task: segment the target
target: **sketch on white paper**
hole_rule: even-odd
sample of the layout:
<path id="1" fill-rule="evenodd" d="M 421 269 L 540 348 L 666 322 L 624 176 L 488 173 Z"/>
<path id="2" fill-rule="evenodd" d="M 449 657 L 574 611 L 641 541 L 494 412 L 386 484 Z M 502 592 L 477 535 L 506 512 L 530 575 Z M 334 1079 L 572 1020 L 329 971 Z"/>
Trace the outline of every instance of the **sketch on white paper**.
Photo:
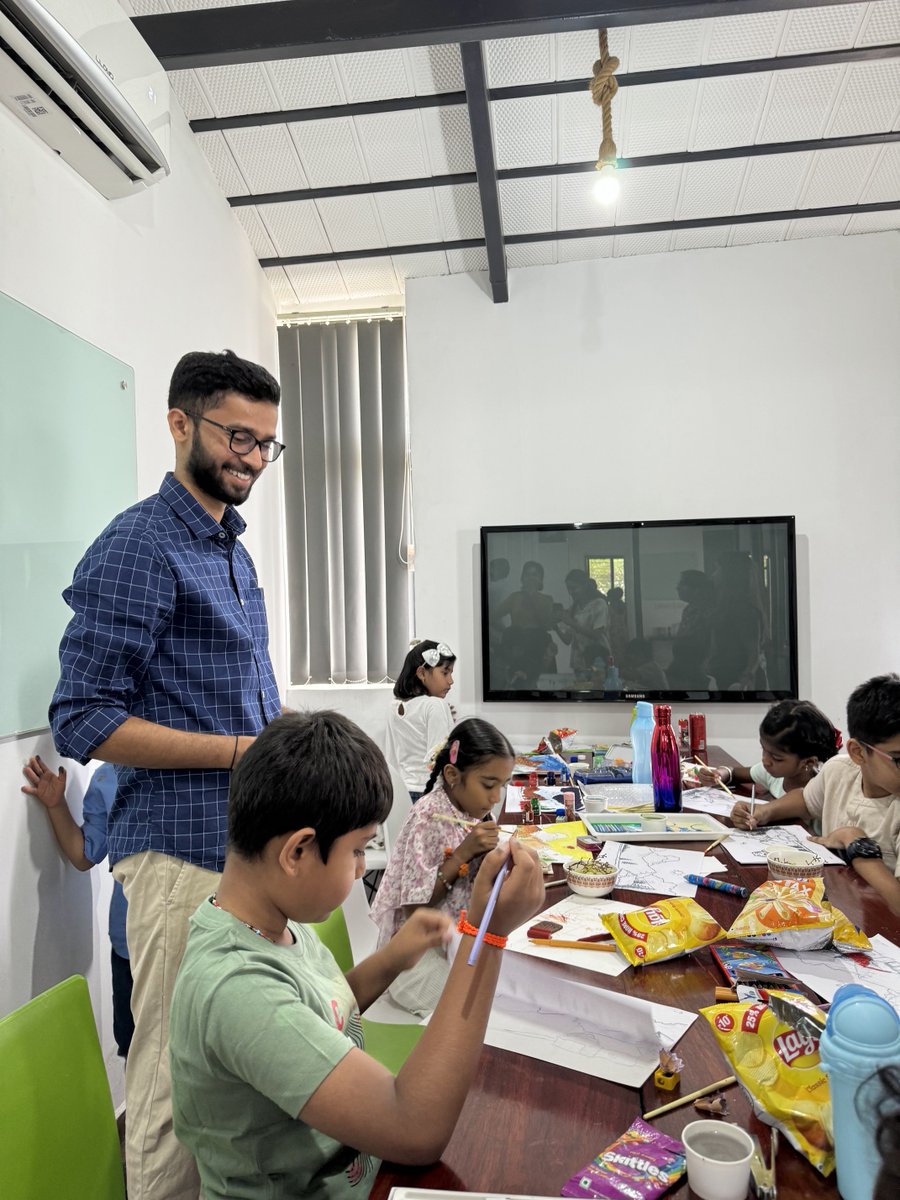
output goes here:
<path id="1" fill-rule="evenodd" d="M 784 969 L 806 984 L 830 1003 L 838 987 L 847 983 L 857 983 L 869 988 L 887 1001 L 900 1013 L 900 949 L 881 935 L 871 937 L 873 950 L 868 953 L 842 955 L 833 949 L 803 952 L 776 950 L 776 954 Z"/>
<path id="2" fill-rule="evenodd" d="M 697 886 L 685 880 L 687 874 L 705 875 L 726 870 L 726 866 L 716 858 L 706 856 L 700 851 L 681 850 L 671 846 L 645 846 L 627 843 L 607 842 L 603 855 L 618 868 L 617 887 L 660 895 L 687 897 L 696 897 Z"/>
<path id="3" fill-rule="evenodd" d="M 763 827 L 755 831 L 734 830 L 723 845 L 735 861 L 744 865 L 758 865 L 765 864 L 768 852 L 774 846 L 786 846 L 792 849 L 815 853 L 828 865 L 843 865 L 842 860 L 825 847 L 810 841 L 811 834 L 801 825 L 775 825 Z"/>
<path id="4" fill-rule="evenodd" d="M 557 903 L 511 933 L 508 939 L 507 950 L 531 956 L 538 960 L 558 962 L 578 967 L 611 977 L 617 976 L 627 969 L 628 963 L 620 953 L 534 946 L 528 939 L 528 929 L 538 921 L 555 921 L 564 927 L 552 936 L 569 940 L 578 940 L 605 931 L 600 919 L 601 913 L 634 911 L 637 906 L 602 898 L 594 899 L 570 895 L 561 898 Z"/>
<path id="5" fill-rule="evenodd" d="M 682 800 L 684 809 L 705 812 L 713 815 L 730 817 L 733 807 L 737 800 L 722 789 L 713 787 L 700 787 L 698 788 L 684 789 Z M 757 808 L 762 808 L 767 802 L 758 799 L 756 803 Z M 739 798 L 746 802 L 745 796 Z"/>

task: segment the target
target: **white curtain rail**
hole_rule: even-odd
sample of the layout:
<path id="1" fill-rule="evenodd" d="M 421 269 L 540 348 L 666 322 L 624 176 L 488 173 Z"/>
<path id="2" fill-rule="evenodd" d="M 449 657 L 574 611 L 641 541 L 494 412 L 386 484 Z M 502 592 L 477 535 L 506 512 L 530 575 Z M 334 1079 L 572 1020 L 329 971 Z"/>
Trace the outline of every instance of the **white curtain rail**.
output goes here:
<path id="1" fill-rule="evenodd" d="M 374 310 L 340 311 L 299 314 L 283 314 L 278 316 L 277 325 L 281 327 L 350 324 L 354 322 L 365 322 L 402 320 L 405 314 L 403 308 L 381 308 Z"/>

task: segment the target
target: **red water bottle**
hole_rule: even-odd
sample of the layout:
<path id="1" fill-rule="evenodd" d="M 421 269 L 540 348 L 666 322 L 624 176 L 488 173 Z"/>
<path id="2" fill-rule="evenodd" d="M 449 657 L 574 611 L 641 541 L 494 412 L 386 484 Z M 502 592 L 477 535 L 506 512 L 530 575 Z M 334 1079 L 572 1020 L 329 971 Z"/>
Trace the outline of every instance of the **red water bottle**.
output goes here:
<path id="1" fill-rule="evenodd" d="M 659 704 L 656 709 L 656 722 L 651 744 L 651 762 L 654 808 L 655 812 L 682 812 L 682 792 L 681 763 L 677 742 L 671 723 L 671 705 Z"/>

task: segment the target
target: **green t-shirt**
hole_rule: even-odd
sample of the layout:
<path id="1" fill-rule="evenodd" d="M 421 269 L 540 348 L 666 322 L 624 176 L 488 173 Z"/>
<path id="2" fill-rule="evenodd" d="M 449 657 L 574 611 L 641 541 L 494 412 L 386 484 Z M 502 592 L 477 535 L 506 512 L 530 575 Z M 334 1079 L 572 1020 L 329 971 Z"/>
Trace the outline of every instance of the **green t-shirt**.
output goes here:
<path id="1" fill-rule="evenodd" d="M 333 957 L 310 928 L 290 923 L 296 944 L 276 947 L 206 900 L 192 917 L 189 939 L 172 1000 L 169 1033 L 175 1133 L 197 1159 L 206 1200 L 272 1200 L 302 1197 L 312 1200 L 365 1200 L 374 1180 L 380 1161 L 350 1148 L 295 1119 L 300 1110 L 346 1053 L 363 1042 L 359 1013 L 353 994 Z"/>

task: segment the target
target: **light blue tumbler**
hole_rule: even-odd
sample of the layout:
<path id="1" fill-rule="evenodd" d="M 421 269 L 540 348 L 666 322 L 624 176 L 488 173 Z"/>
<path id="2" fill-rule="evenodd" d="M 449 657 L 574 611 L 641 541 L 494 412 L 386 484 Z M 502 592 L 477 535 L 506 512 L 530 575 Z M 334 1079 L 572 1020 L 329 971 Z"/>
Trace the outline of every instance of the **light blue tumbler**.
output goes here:
<path id="1" fill-rule="evenodd" d="M 836 990 L 819 1045 L 821 1063 L 829 1076 L 832 1107 L 838 1189 L 844 1200 L 871 1200 L 880 1166 L 880 1158 L 875 1141 L 877 1118 L 876 1106 L 882 1090 L 874 1074 L 882 1066 L 900 1063 L 900 1017 L 891 1005 L 871 990 L 856 984 L 847 984 Z"/>
<path id="2" fill-rule="evenodd" d="M 650 748 L 655 724 L 652 703 L 642 701 L 637 703 L 635 715 L 630 732 L 633 751 L 632 780 L 633 784 L 652 784 Z"/>

